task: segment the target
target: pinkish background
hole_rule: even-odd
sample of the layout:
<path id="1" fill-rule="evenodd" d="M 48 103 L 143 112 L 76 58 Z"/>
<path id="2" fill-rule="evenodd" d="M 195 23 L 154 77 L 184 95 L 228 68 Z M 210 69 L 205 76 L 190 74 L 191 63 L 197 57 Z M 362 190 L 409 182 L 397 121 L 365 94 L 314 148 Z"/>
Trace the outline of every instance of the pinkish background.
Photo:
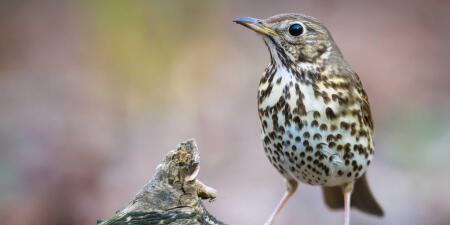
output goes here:
<path id="1" fill-rule="evenodd" d="M 344 54 L 363 81 L 371 101 L 376 130 L 376 156 L 368 174 L 372 189 L 386 211 L 386 217 L 380 220 L 354 211 L 351 224 L 373 224 L 444 225 L 450 224 L 450 69 L 450 1 L 389 0 L 369 1 L 266 1 L 175 0 L 171 1 L 89 1 L 31 1 L 3 0 L 0 4 L 0 216 L 2 225 L 55 224 L 76 225 L 95 224 L 96 218 L 106 218 L 125 205 L 152 175 L 155 168 L 166 152 L 187 138 L 195 137 L 201 150 L 202 164 L 200 179 L 220 192 L 218 200 L 206 206 L 216 216 L 229 224 L 248 225 L 263 224 L 284 192 L 284 182 L 267 160 L 262 150 L 256 107 L 256 92 L 259 78 L 269 61 L 269 55 L 260 37 L 231 22 L 237 16 L 267 17 L 282 12 L 300 12 L 314 16 L 327 25 Z M 343 224 L 343 213 L 329 211 L 323 203 L 320 188 L 301 185 L 298 192 L 279 217 L 277 225 Z"/>

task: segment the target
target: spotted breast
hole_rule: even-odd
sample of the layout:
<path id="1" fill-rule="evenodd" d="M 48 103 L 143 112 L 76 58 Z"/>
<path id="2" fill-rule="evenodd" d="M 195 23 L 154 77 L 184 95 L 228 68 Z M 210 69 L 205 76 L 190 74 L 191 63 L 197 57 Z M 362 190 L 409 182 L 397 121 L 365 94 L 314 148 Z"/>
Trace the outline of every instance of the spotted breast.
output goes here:
<path id="1" fill-rule="evenodd" d="M 313 185 L 335 186 L 343 184 L 361 176 L 370 163 L 373 151 L 372 130 L 372 123 L 366 95 L 360 86 L 360 82 L 357 76 L 342 76 L 338 74 L 326 76 L 316 69 L 312 68 L 290 68 L 296 65 L 280 66 L 273 59 L 271 64 L 267 67 L 264 75 L 260 82 L 258 94 L 258 103 L 259 117 L 262 125 L 264 149 L 269 159 L 279 172 L 288 179 L 298 180 Z"/>

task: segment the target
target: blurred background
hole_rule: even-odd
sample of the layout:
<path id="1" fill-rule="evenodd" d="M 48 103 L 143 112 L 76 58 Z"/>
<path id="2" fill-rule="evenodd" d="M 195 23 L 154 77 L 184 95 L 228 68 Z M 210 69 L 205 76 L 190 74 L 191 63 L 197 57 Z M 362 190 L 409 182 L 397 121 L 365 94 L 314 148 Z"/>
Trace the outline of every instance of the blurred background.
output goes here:
<path id="1" fill-rule="evenodd" d="M 381 224 L 440 225 L 450 224 L 450 148 L 450 1 L 431 0 L 327 1 L 323 0 L 271 1 L 210 0 L 148 1 L 53 1 L 49 0 L 33 1 L 1 0 L 0 11 L 0 216 L 3 225 L 56 224 L 74 225 L 95 224 L 96 218 L 107 218 L 130 201 L 137 191 L 148 181 L 165 153 L 187 138 L 196 137 L 202 156 L 202 168 L 199 178 L 219 191 L 218 199 L 206 207 L 218 218 L 230 224 L 263 224 L 281 197 L 285 187 L 282 179 L 266 158 L 262 149 L 256 107 L 256 90 L 261 75 L 269 60 L 269 55 L 260 37 L 230 21 L 239 16 L 265 17 L 284 12 L 298 12 L 314 16 L 327 25 L 347 59 L 360 76 L 370 97 L 376 128 L 376 156 L 368 175 L 373 191 L 386 210 L 386 218 L 378 219 L 353 211 L 352 224 Z M 344 213 L 331 211 L 323 203 L 320 188 L 302 185 L 279 218 L 276 224 L 342 224 Z"/>

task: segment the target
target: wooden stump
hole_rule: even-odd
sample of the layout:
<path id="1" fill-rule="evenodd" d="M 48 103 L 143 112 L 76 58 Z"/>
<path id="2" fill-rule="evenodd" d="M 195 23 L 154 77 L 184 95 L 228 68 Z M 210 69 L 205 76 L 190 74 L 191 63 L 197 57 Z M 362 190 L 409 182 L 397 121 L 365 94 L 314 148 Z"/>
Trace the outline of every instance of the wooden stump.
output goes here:
<path id="1" fill-rule="evenodd" d="M 199 163 L 199 153 L 194 139 L 182 143 L 174 150 L 169 151 L 164 160 L 159 164 L 151 181 L 147 183 L 129 204 L 123 209 L 119 211 L 111 218 L 107 220 L 97 222 L 98 225 L 145 225 L 162 224 L 185 225 L 194 225 L 198 224 L 207 225 L 224 225 L 206 210 L 202 203 L 202 200 L 214 200 L 216 196 L 216 191 L 212 188 L 205 185 L 195 178 L 200 168 Z"/>

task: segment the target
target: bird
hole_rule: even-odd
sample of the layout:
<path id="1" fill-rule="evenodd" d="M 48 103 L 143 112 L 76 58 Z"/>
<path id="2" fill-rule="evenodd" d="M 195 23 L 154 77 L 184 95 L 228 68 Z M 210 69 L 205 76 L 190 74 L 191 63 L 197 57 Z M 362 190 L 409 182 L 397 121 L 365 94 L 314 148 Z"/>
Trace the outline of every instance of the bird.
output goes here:
<path id="1" fill-rule="evenodd" d="M 257 98 L 258 112 L 261 126 L 263 147 L 267 157 L 271 163 L 285 179 L 287 188 L 281 200 L 265 224 L 273 224 L 276 217 L 297 189 L 298 183 L 321 186 L 326 205 L 333 209 L 344 209 L 344 225 L 350 225 L 350 208 L 354 207 L 366 213 L 380 217 L 384 215 L 384 211 L 371 192 L 366 177 L 366 171 L 372 160 L 374 152 L 374 129 L 368 97 L 359 77 L 346 60 L 334 41 L 330 32 L 320 21 L 310 16 L 294 13 L 276 15 L 265 19 L 258 19 L 250 17 L 238 17 L 234 22 L 256 32 L 261 36 L 270 53 L 270 61 L 259 83 Z"/>

